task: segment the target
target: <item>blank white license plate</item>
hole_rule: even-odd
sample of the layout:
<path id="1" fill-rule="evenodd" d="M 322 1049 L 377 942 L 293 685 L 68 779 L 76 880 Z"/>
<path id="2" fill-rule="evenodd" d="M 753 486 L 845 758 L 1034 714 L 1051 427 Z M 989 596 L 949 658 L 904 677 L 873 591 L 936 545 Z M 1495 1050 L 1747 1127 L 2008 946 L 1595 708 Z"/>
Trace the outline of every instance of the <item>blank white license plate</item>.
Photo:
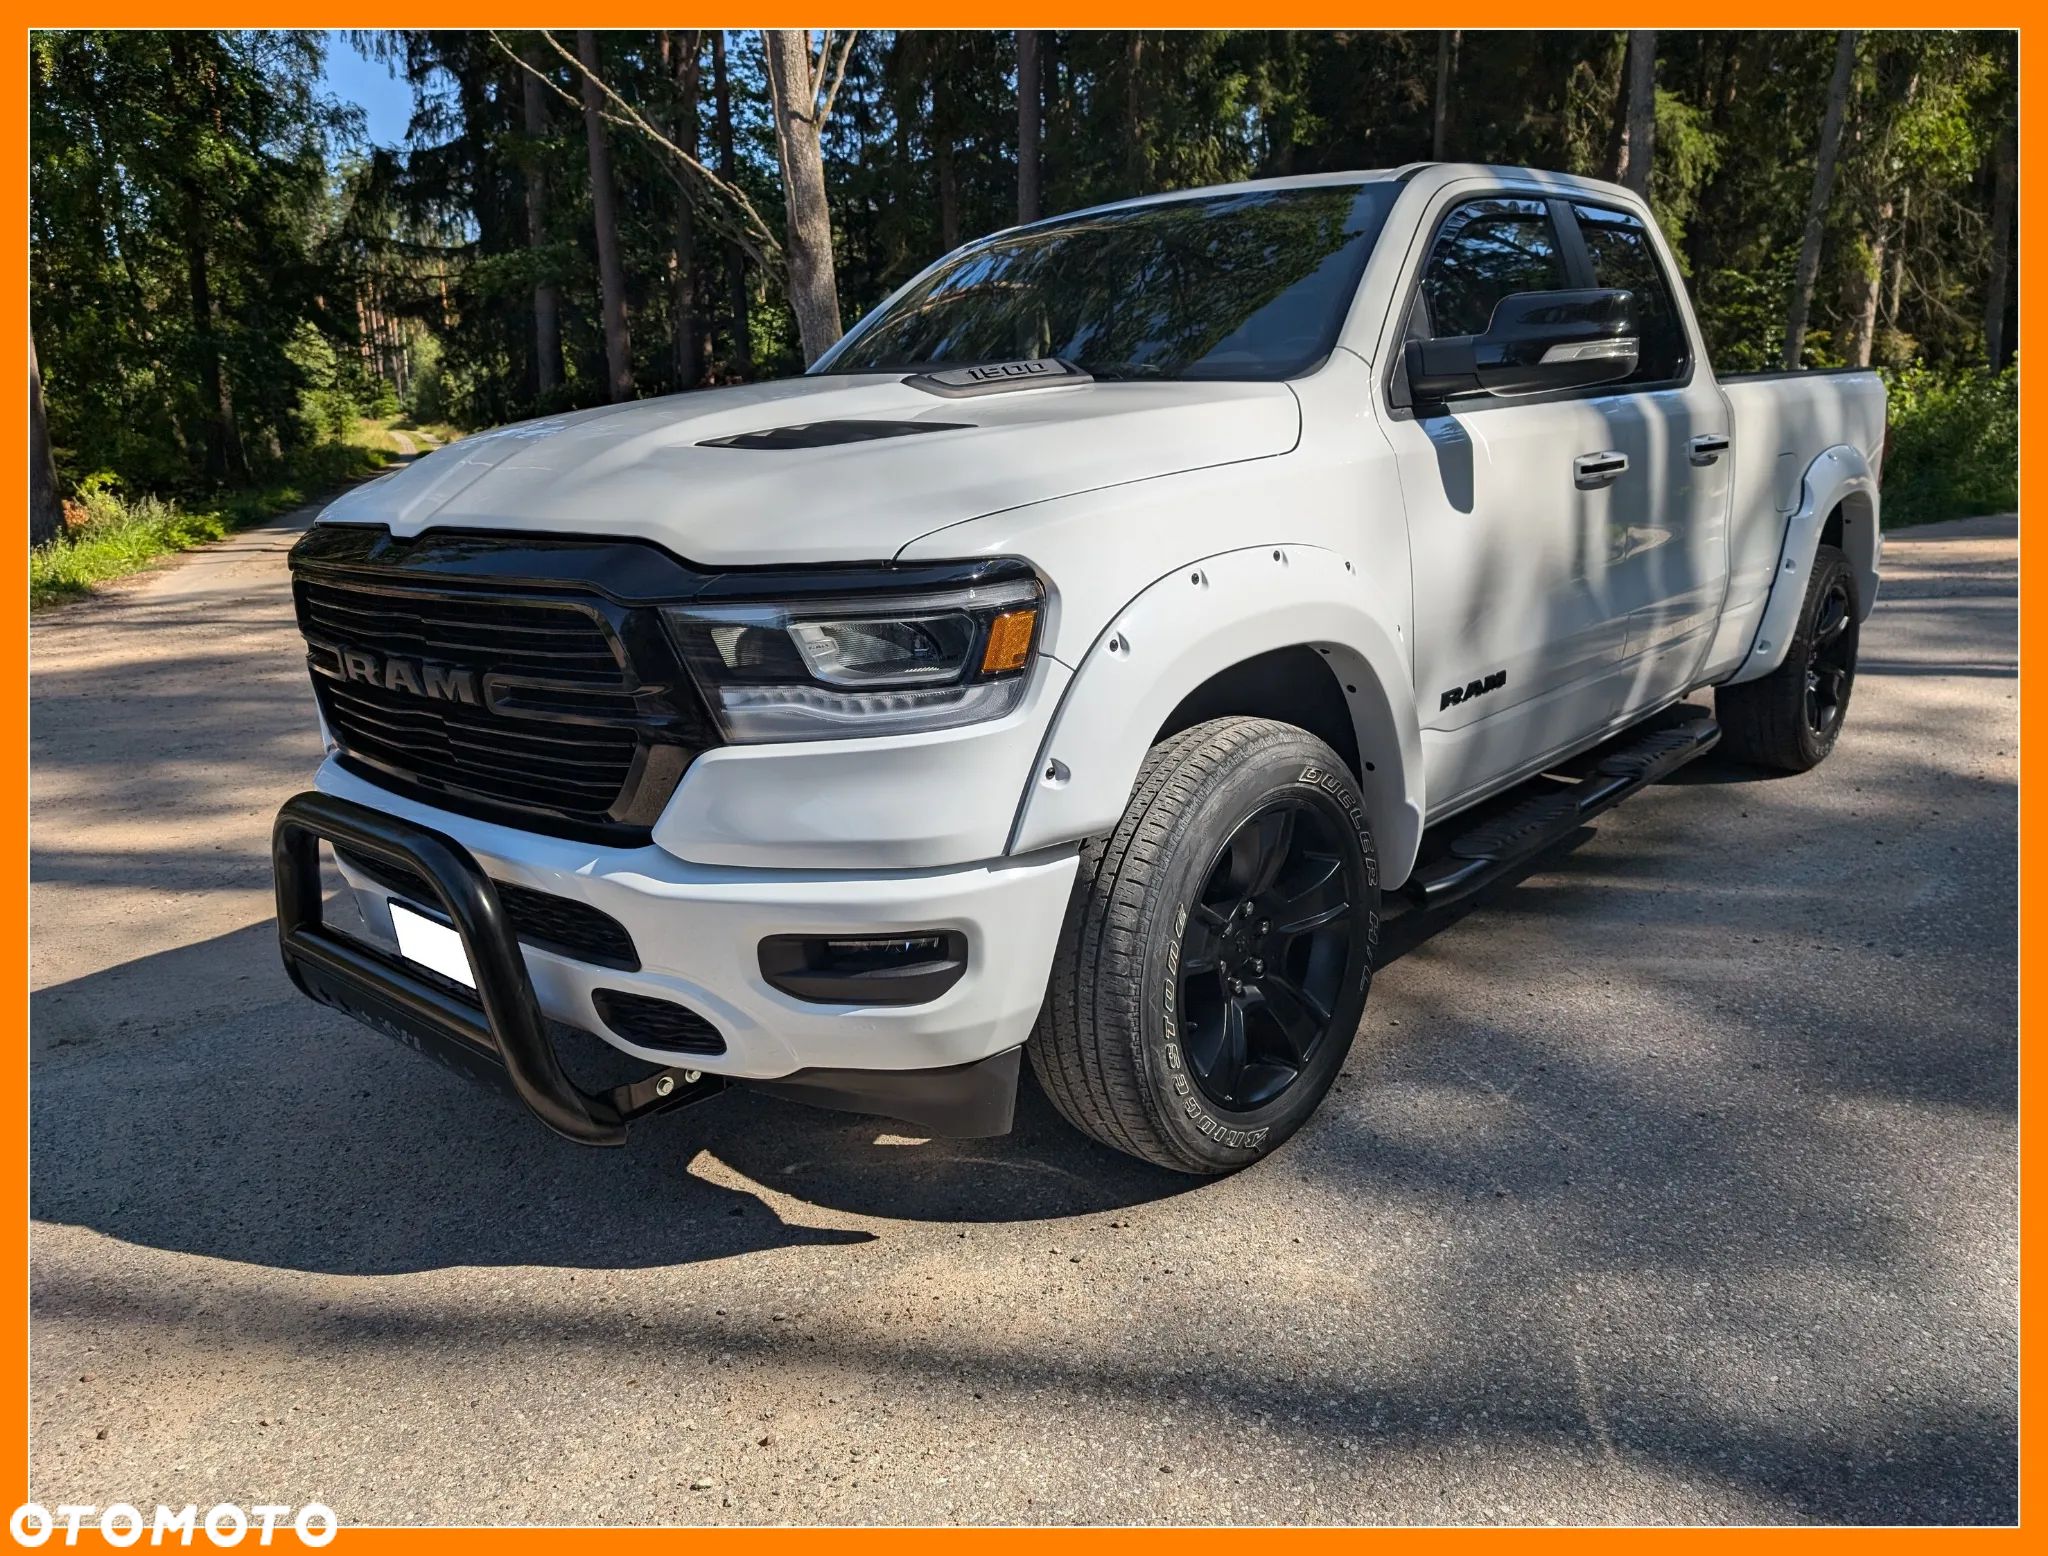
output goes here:
<path id="1" fill-rule="evenodd" d="M 400 952 L 405 958 L 471 989 L 476 987 L 459 932 L 451 927 L 428 917 L 400 901 L 390 900 L 389 906 Z"/>

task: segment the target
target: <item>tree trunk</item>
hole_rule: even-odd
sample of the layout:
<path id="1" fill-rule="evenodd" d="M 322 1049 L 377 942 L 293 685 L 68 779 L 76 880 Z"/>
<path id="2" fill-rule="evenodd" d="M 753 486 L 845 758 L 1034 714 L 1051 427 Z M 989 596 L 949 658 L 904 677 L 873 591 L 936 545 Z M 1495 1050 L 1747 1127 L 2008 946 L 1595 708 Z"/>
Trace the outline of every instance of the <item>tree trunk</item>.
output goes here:
<path id="1" fill-rule="evenodd" d="M 1621 36 L 1623 47 L 1613 53 L 1612 70 L 1612 91 L 1604 166 L 1607 180 L 1619 183 L 1626 167 L 1628 63 L 1627 34 Z"/>
<path id="2" fill-rule="evenodd" d="M 1984 316 L 1987 363 L 1995 371 L 2004 369 L 2010 357 L 2005 331 L 2013 236 L 2016 166 L 2016 147 L 2012 128 L 2008 125 L 1999 138 L 1996 160 L 1991 226 L 1991 255 Z"/>
<path id="3" fill-rule="evenodd" d="M 625 280 L 619 247 L 616 201 L 610 153 L 601 118 L 603 96 L 594 77 L 599 67 L 596 34 L 589 30 L 577 30 L 577 51 L 585 72 L 581 81 L 600 284 L 603 326 L 607 363 L 607 397 L 615 402 L 632 398 L 634 389 L 625 297 Z"/>
<path id="4" fill-rule="evenodd" d="M 1626 112 L 1624 133 L 1618 160 L 1617 179 L 1646 200 L 1654 155 L 1656 30 L 1630 30 L 1626 64 Z"/>
<path id="5" fill-rule="evenodd" d="M 1021 30 L 1016 33 L 1018 68 L 1018 162 L 1017 207 L 1019 224 L 1034 222 L 1041 217 L 1041 136 L 1042 82 L 1039 57 L 1039 33 L 1033 30 Z"/>
<path id="6" fill-rule="evenodd" d="M 702 345 L 697 306 L 694 214 L 688 194 L 678 185 L 671 270 L 671 367 L 677 390 L 697 387 L 703 371 Z M 670 139 L 694 161 L 698 153 L 698 88 L 702 33 L 693 31 L 679 34 L 664 33 L 662 47 L 669 60 L 679 99 L 676 122 L 672 125 Z"/>
<path id="7" fill-rule="evenodd" d="M 1787 320 L 1782 363 L 1787 370 L 1800 367 L 1813 288 L 1819 266 L 1826 219 L 1833 192 L 1836 165 L 1860 32 L 1847 28 L 1838 34 L 1837 51 L 1816 158 L 1815 169 Z"/>
<path id="8" fill-rule="evenodd" d="M 1911 218 L 1912 190 L 1909 184 L 1901 192 L 1897 222 L 1889 249 L 1888 277 L 1885 286 L 1884 321 L 1887 331 L 1897 333 L 1905 279 L 1905 263 L 1909 245 L 1906 239 L 1906 230 Z"/>
<path id="9" fill-rule="evenodd" d="M 1741 41 L 1739 35 L 1723 33 L 1719 36 L 1720 61 L 1709 101 L 1712 128 L 1717 135 L 1727 129 L 1730 111 L 1735 104 L 1738 66 L 1741 55 Z"/>
<path id="10" fill-rule="evenodd" d="M 546 246 L 546 187 L 537 149 L 547 132 L 544 85 L 530 70 L 520 69 L 523 92 L 523 128 L 529 144 L 525 183 L 525 211 L 529 250 L 538 255 Z M 533 309 L 536 392 L 544 399 L 558 389 L 563 379 L 559 287 L 552 278 L 535 281 L 532 303 Z"/>
<path id="11" fill-rule="evenodd" d="M 1848 356 L 1852 366 L 1868 367 L 1871 361 L 1883 284 L 1893 210 L 1892 203 L 1887 199 L 1878 209 L 1867 251 L 1865 271 L 1857 277 L 1853 291 L 1853 322 Z"/>
<path id="12" fill-rule="evenodd" d="M 935 131 L 934 159 L 937 187 L 942 252 L 950 252 L 959 246 L 961 230 L 959 189 L 954 145 L 949 131 Z"/>
<path id="13" fill-rule="evenodd" d="M 1142 93 L 1143 65 L 1146 39 L 1143 31 L 1133 30 L 1127 35 L 1126 52 L 1125 110 L 1130 188 L 1133 194 L 1151 193 L 1151 163 L 1147 132 L 1150 106 Z"/>
<path id="14" fill-rule="evenodd" d="M 1460 30 L 1439 30 L 1436 87 L 1432 108 L 1432 160 L 1442 161 L 1446 159 L 1449 94 L 1455 66 L 1455 55 L 1461 39 Z"/>
<path id="15" fill-rule="evenodd" d="M 62 507 L 57 488 L 57 481 L 38 360 L 32 333 L 30 338 L 29 389 L 31 416 L 31 432 L 29 470 L 29 539 L 32 546 L 44 543 L 56 537 L 62 531 Z"/>
<path id="16" fill-rule="evenodd" d="M 796 316 L 805 364 L 810 365 L 843 334 L 839 313 L 831 228 L 823 173 L 821 64 L 814 64 L 808 30 L 764 29 L 762 35 L 782 172 L 786 210 L 786 251 L 791 306 Z"/>
<path id="17" fill-rule="evenodd" d="M 741 379 L 751 378 L 753 371 L 745 253 L 735 243 L 727 249 L 726 278 L 731 346 L 730 371 Z M 713 32 L 714 92 L 721 177 L 731 186 L 738 182 L 724 32 L 720 30 Z"/>
<path id="18" fill-rule="evenodd" d="M 1851 300 L 1852 324 L 1849 359 L 1854 366 L 1868 367 L 1872 356 L 1887 270 L 1888 249 L 1903 249 L 1903 234 L 1898 231 L 1894 218 L 1897 207 L 1892 190 L 1894 174 L 1892 149 L 1896 141 L 1900 120 L 1916 97 L 1921 78 L 1917 70 L 1910 76 L 1901 99 L 1891 107 L 1891 118 L 1882 135 L 1868 199 L 1871 213 L 1865 251 L 1866 269 L 1856 277 Z"/>
<path id="19" fill-rule="evenodd" d="M 185 190 L 185 243 L 189 302 L 205 420 L 204 472 L 209 481 L 220 484 L 247 476 L 247 463 L 234 413 L 231 389 L 224 370 L 215 329 L 215 307 L 211 289 L 203 201 L 196 185 L 188 183 Z"/>

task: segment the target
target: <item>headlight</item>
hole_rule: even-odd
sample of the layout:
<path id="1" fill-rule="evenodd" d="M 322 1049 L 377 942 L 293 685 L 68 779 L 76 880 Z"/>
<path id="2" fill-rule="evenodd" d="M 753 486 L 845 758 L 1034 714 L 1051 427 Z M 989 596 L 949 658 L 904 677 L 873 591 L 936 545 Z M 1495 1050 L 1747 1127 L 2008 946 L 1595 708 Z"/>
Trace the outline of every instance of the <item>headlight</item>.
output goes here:
<path id="1" fill-rule="evenodd" d="M 737 743 L 857 737 L 942 729 L 1003 716 L 1020 702 L 1035 652 L 1043 590 L 1029 579 L 927 594 L 788 604 L 676 605 L 662 613 L 693 677 L 731 740 Z"/>

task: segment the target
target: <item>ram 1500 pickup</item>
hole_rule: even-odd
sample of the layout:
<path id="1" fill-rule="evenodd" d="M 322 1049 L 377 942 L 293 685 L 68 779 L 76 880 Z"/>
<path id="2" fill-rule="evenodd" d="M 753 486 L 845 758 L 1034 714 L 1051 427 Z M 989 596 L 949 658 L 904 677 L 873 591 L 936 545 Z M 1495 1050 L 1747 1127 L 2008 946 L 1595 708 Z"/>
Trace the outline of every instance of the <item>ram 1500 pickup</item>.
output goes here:
<path id="1" fill-rule="evenodd" d="M 292 553 L 293 586 L 327 750 L 313 789 L 286 803 L 274 833 L 282 956 L 300 989 L 513 1094 L 569 1139 L 616 1144 L 635 1120 L 735 1083 L 964 1135 L 1007 1130 L 1023 1062 L 1071 1123 L 1109 1146 L 1190 1174 L 1237 1170 L 1286 1140 L 1324 1097 L 1362 1023 L 1383 910 L 1445 902 L 1491 882 L 1716 742 L 1750 762 L 1799 772 L 1828 756 L 1851 702 L 1859 627 L 1877 596 L 1884 387 L 1869 373 L 1716 377 L 1671 254 L 1642 201 L 1614 185 L 1516 168 L 1428 165 L 1177 192 L 1081 211 L 976 240 L 915 275 L 798 378 L 561 414 L 467 438 L 334 501 Z M 346 928 L 322 896 L 327 843 L 363 922 Z"/>

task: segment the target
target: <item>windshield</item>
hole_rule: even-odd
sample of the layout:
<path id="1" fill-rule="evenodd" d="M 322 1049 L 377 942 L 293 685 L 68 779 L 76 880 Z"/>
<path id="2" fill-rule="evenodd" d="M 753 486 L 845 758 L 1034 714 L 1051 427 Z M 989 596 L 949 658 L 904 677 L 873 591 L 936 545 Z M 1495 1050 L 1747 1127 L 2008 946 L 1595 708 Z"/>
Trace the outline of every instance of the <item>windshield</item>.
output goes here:
<path id="1" fill-rule="evenodd" d="M 1257 191 L 1114 209 L 1035 226 L 965 249 L 915 282 L 860 325 L 812 371 L 826 373 L 901 371 L 1058 356 L 1100 377 L 1278 380 L 1308 371 L 1327 358 L 1398 185 L 1370 184 Z"/>

